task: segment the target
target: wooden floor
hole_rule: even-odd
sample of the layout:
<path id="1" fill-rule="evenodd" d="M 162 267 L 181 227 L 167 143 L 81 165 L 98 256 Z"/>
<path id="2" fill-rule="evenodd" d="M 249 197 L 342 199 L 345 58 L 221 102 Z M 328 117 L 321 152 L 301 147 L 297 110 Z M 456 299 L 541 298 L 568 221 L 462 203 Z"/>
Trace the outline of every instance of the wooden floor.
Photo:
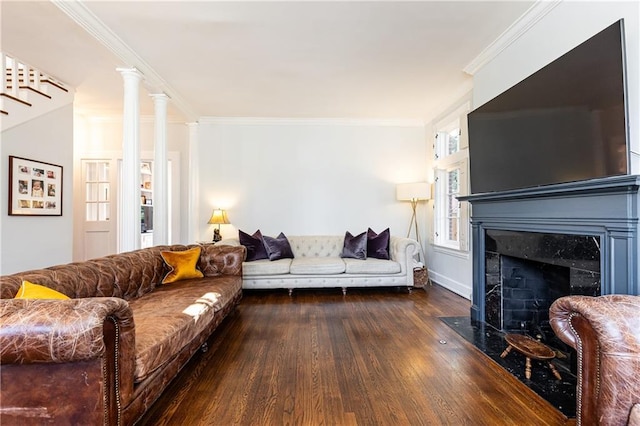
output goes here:
<path id="1" fill-rule="evenodd" d="M 565 417 L 440 321 L 438 317 L 469 315 L 469 301 L 437 286 L 407 294 L 406 290 L 384 289 L 351 290 L 343 297 L 339 289 L 295 291 L 291 298 L 286 291 L 262 292 L 246 292 L 240 306 L 218 329 L 209 341 L 209 352 L 197 354 L 139 423 L 151 425 L 563 425 L 568 422 Z"/>

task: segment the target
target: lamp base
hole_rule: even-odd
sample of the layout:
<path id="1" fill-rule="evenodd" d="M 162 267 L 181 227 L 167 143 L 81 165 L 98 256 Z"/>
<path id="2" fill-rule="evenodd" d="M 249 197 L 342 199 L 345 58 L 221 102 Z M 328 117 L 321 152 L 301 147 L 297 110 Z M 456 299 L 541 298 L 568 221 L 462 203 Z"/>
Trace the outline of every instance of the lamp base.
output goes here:
<path id="1" fill-rule="evenodd" d="M 213 243 L 221 241 L 222 239 L 220 232 L 220 230 L 216 228 L 215 230 L 214 228 L 213 238 Z"/>

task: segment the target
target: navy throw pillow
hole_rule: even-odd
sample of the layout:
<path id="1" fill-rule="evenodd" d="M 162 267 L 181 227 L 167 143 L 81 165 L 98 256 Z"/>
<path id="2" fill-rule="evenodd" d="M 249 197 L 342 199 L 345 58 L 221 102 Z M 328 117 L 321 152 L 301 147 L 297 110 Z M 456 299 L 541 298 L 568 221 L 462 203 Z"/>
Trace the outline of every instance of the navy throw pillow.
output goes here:
<path id="1" fill-rule="evenodd" d="M 268 257 L 271 261 L 287 258 L 294 258 L 290 244 L 288 240 L 282 232 L 275 238 L 267 236 L 263 236 L 264 247 L 265 247 Z"/>
<path id="2" fill-rule="evenodd" d="M 390 233 L 389 228 L 386 229 L 379 234 L 377 234 L 370 228 L 368 228 L 367 235 L 367 257 L 388 260 L 390 259 L 389 249 L 390 245 Z"/>
<path id="3" fill-rule="evenodd" d="M 348 230 L 345 235 L 344 240 L 343 248 L 341 254 L 341 258 L 353 258 L 363 260 L 365 260 L 367 256 L 367 233 L 363 232 L 357 236 L 353 236 Z"/>
<path id="4" fill-rule="evenodd" d="M 252 236 L 240 230 L 239 231 L 239 240 L 240 244 L 246 247 L 247 251 L 246 261 L 252 261 L 264 259 L 269 259 L 263 241 L 263 237 L 259 229 Z"/>

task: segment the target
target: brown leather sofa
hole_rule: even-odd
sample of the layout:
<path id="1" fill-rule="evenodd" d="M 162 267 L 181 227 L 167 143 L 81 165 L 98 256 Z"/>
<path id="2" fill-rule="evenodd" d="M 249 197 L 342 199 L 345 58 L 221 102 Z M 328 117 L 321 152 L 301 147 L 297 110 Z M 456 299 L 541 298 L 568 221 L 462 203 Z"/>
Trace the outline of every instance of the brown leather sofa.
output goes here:
<path id="1" fill-rule="evenodd" d="M 558 337 L 577 351 L 578 358 L 577 425 L 640 425 L 640 296 L 620 295 L 608 295 L 599 297 L 577 296 L 570 296 L 557 299 L 550 308 L 550 320 L 552 328 Z"/>
<path id="2" fill-rule="evenodd" d="M 196 246 L 160 246 L 74 263 L 0 277 L 0 424 L 87 424 L 133 425 L 154 402 L 192 356 L 207 340 L 213 331 L 240 301 L 242 294 L 242 264 L 246 253 L 244 247 L 217 246 L 203 245 L 198 264 L 205 278 L 179 281 L 171 284 L 160 284 L 168 269 L 160 255 L 163 250 L 185 250 Z M 71 300 L 36 300 L 14 299 L 23 279 L 43 285 L 68 295 Z"/>

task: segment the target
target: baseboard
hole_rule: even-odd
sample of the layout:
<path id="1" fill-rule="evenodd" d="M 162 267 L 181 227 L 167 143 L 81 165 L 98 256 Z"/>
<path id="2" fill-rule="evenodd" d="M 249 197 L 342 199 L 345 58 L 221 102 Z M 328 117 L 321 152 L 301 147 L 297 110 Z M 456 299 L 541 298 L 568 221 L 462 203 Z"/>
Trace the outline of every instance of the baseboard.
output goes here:
<path id="1" fill-rule="evenodd" d="M 432 281 L 445 288 L 471 301 L 472 290 L 471 285 L 459 282 L 436 272 L 429 270 L 429 276 Z"/>

